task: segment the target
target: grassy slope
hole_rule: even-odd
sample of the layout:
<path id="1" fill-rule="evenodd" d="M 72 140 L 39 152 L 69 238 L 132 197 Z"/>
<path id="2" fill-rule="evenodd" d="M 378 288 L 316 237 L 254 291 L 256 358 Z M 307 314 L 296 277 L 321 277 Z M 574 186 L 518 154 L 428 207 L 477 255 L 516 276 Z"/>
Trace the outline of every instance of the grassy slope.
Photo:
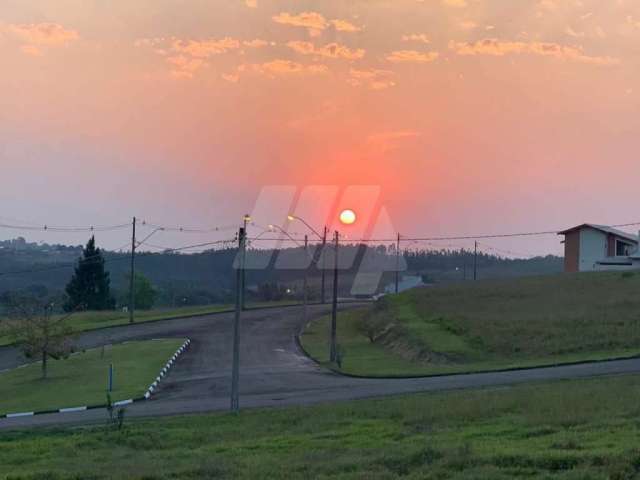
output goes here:
<path id="1" fill-rule="evenodd" d="M 513 478 L 604 479 L 635 478 L 640 468 L 640 450 L 636 447 L 640 431 L 638 399 L 640 392 L 640 377 L 630 376 L 506 388 L 419 395 L 318 406 L 270 410 L 245 411 L 239 416 L 221 414 L 132 421 L 120 432 L 99 427 L 25 431 L 0 434 L 0 475 L 15 478 L 147 478 L 244 478 L 248 479 L 289 478 L 387 479 L 400 477 L 410 479 L 509 479 Z"/>
<path id="2" fill-rule="evenodd" d="M 147 388 L 153 381 L 162 367 L 185 340 L 179 339 L 164 339 L 139 342 L 131 342 L 101 349 L 95 349 L 73 355 L 69 359 L 50 362 L 48 378 L 44 380 L 40 377 L 41 362 L 35 363 L 0 374 L 0 414 L 7 413 L 100 404 L 105 404 L 108 369 L 110 363 L 114 364 L 114 389 L 112 393 L 113 401 L 142 396 Z"/>
<path id="3" fill-rule="evenodd" d="M 81 332 L 104 328 L 129 324 L 129 318 L 128 313 L 120 311 L 103 311 L 101 312 L 80 312 L 73 315 L 69 320 L 69 324 L 75 332 Z M 184 317 L 196 315 L 203 315 L 222 312 L 232 309 L 233 305 L 218 304 L 220 305 L 211 305 L 195 306 L 147 310 L 136 311 L 135 318 L 136 323 L 140 323 Z M 280 302 L 265 302 L 251 303 L 246 306 L 251 307 L 261 307 L 274 305 L 289 305 L 295 303 L 287 301 Z M 10 345 L 14 341 L 9 336 L 1 335 L 0 329 L 0 346 Z"/>
<path id="4" fill-rule="evenodd" d="M 601 359 L 638 354 L 640 346 L 640 274 L 596 273 L 523 278 L 518 280 L 469 282 L 457 285 L 416 289 L 385 299 L 386 307 L 366 317 L 371 321 L 395 325 L 392 335 L 381 336 L 372 344 L 360 328 L 363 312 L 340 315 L 339 323 L 339 341 L 345 352 L 343 370 L 349 373 L 367 375 L 429 374 L 517 367 Z M 309 327 L 302 340 L 309 353 L 322 362 L 326 362 L 328 319 L 322 319 Z"/>

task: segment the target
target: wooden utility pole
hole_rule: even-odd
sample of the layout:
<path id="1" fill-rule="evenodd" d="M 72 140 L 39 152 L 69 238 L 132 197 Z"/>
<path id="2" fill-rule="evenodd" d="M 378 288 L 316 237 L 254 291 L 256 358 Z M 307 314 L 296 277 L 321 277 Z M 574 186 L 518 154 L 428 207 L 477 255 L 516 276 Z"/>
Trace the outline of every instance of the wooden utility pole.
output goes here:
<path id="1" fill-rule="evenodd" d="M 399 267 L 400 261 L 399 263 L 400 257 L 400 235 L 398 232 L 397 236 L 396 251 L 396 258 L 395 279 L 395 293 L 398 294 L 399 292 Z"/>
<path id="2" fill-rule="evenodd" d="M 240 336 L 240 326 L 241 312 L 243 308 L 243 289 L 244 291 L 243 279 L 246 243 L 246 232 L 245 228 L 240 228 L 238 238 L 238 261 L 236 275 L 236 292 L 235 313 L 233 329 L 233 355 L 232 374 L 231 397 L 231 412 L 235 413 L 239 413 L 239 358 Z"/>
<path id="3" fill-rule="evenodd" d="M 135 284 L 134 280 L 135 272 L 135 263 L 136 241 L 136 217 L 133 217 L 132 226 L 132 239 L 131 256 L 130 275 L 130 279 L 129 306 L 129 322 L 134 324 L 135 297 Z"/>
<path id="4" fill-rule="evenodd" d="M 325 289 L 326 261 L 325 250 L 327 238 L 327 228 L 325 225 L 322 241 L 321 253 L 322 257 L 321 280 L 321 303 L 324 304 L 326 303 Z"/>
<path id="5" fill-rule="evenodd" d="M 478 243 L 479 242 L 475 241 L 474 256 L 474 280 L 477 280 L 477 253 Z"/>
<path id="6" fill-rule="evenodd" d="M 339 239 L 339 235 L 338 231 L 335 231 L 335 244 L 334 261 L 333 284 L 333 300 L 332 309 L 331 328 L 330 351 L 330 362 L 335 363 L 337 359 L 337 347 L 336 343 L 337 331 L 337 313 L 338 291 L 338 259 Z"/>

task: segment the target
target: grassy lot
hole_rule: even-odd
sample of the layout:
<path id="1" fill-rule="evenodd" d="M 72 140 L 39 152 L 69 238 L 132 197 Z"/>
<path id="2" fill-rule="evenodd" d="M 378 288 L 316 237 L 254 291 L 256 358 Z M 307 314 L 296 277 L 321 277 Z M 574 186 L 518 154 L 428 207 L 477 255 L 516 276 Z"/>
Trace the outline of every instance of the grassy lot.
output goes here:
<path id="1" fill-rule="evenodd" d="M 68 322 L 74 332 L 81 332 L 114 326 L 125 325 L 129 323 L 129 316 L 127 312 L 119 311 L 85 312 L 80 312 L 73 315 Z M 194 306 L 162 309 L 144 310 L 136 311 L 135 316 L 136 323 L 141 323 L 197 315 L 203 315 L 222 312 L 232 309 L 234 305 L 219 304 L 214 305 Z M 280 302 L 259 302 L 246 304 L 250 308 L 280 305 L 284 306 L 294 304 L 296 302 L 285 301 Z M 7 335 L 3 335 L 0 329 L 0 346 L 10 345 L 14 340 Z"/>
<path id="2" fill-rule="evenodd" d="M 418 395 L 299 408 L 246 411 L 237 416 L 220 414 L 128 421 L 121 432 L 102 426 L 0 433 L 0 477 L 16 479 L 109 478 L 181 479 L 198 478 L 285 479 L 327 478 L 350 479 L 495 479 L 530 478 L 563 479 L 635 479 L 640 471 L 640 421 L 640 377 L 632 376 L 495 389 Z"/>
<path id="3" fill-rule="evenodd" d="M 114 388 L 112 394 L 113 401 L 142 396 L 157 376 L 162 367 L 184 341 L 183 339 L 165 339 L 149 341 L 132 342 L 90 350 L 72 355 L 67 360 L 49 361 L 48 379 L 41 379 L 41 362 L 33 363 L 28 366 L 0 373 L 0 414 L 102 404 L 106 402 L 108 367 L 111 362 L 114 366 Z"/>
<path id="4" fill-rule="evenodd" d="M 602 359 L 639 354 L 640 348 L 640 273 L 592 273 L 523 278 L 515 280 L 466 282 L 462 284 L 415 289 L 396 296 L 385 297 L 372 308 L 340 315 L 338 331 L 339 342 L 344 352 L 343 371 L 363 375 L 412 375 L 486 370 Z M 327 361 L 328 318 L 311 324 L 301 339 L 308 352 L 322 363 Z"/>

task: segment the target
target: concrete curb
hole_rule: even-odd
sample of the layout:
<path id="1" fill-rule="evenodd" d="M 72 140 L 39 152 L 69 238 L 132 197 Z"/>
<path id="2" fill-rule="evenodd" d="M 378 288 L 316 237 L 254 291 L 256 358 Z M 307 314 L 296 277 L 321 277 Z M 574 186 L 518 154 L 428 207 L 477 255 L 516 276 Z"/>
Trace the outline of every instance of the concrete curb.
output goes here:
<path id="1" fill-rule="evenodd" d="M 143 397 L 122 400 L 112 403 L 112 407 L 120 407 L 147 400 L 151 397 L 153 393 L 158 387 L 163 378 L 168 374 L 170 369 L 182 354 L 187 350 L 191 343 L 191 339 L 186 339 L 179 349 L 175 352 L 162 369 L 159 375 L 149 387 Z M 84 406 L 71 407 L 31 412 L 23 412 L 11 413 L 0 415 L 0 419 L 5 418 L 13 418 L 55 413 L 69 413 L 80 412 L 92 409 L 102 408 L 106 408 L 107 404 Z"/>
<path id="2" fill-rule="evenodd" d="M 174 364 L 183 353 L 187 350 L 191 343 L 191 339 L 187 339 L 179 349 L 175 353 L 164 366 L 155 380 L 148 388 L 143 397 L 143 399 L 148 400 L 152 395 L 166 375 L 167 375 Z"/>

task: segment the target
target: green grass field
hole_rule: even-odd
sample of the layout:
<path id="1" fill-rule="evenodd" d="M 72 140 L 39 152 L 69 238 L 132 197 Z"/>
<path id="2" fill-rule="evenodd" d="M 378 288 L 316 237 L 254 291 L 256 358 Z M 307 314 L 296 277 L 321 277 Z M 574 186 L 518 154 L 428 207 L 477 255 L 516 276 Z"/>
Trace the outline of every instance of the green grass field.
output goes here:
<path id="1" fill-rule="evenodd" d="M 110 478 L 155 479 L 198 479 L 202 478 L 283 479 L 331 478 L 344 479 L 477 479 L 496 480 L 517 478 L 574 479 L 635 479 L 640 471 L 640 421 L 640 376 L 574 381 L 507 388 L 418 395 L 308 407 L 245 411 L 238 416 L 217 414 L 144 420 L 126 420 L 122 432 L 101 426 L 0 433 L 0 477 L 16 479 Z"/>
<path id="2" fill-rule="evenodd" d="M 41 363 L 37 362 L 24 367 L 0 373 L 0 414 L 104 404 L 106 400 L 108 369 L 109 364 L 114 364 L 114 382 L 111 400 L 115 401 L 142 396 L 167 361 L 183 343 L 185 339 L 163 339 L 138 342 L 132 342 L 90 350 L 72 355 L 67 360 L 49 361 L 48 379 L 41 379 Z"/>
<path id="3" fill-rule="evenodd" d="M 629 356 L 640 354 L 640 273 L 593 273 L 523 278 L 519 279 L 470 282 L 455 285 L 419 288 L 394 296 L 385 297 L 370 309 L 340 314 L 338 325 L 338 340 L 344 352 L 342 371 L 360 375 L 418 375 L 513 368 Z M 315 358 L 325 364 L 328 359 L 328 318 L 323 318 L 311 324 L 302 337 L 303 346 Z"/>

